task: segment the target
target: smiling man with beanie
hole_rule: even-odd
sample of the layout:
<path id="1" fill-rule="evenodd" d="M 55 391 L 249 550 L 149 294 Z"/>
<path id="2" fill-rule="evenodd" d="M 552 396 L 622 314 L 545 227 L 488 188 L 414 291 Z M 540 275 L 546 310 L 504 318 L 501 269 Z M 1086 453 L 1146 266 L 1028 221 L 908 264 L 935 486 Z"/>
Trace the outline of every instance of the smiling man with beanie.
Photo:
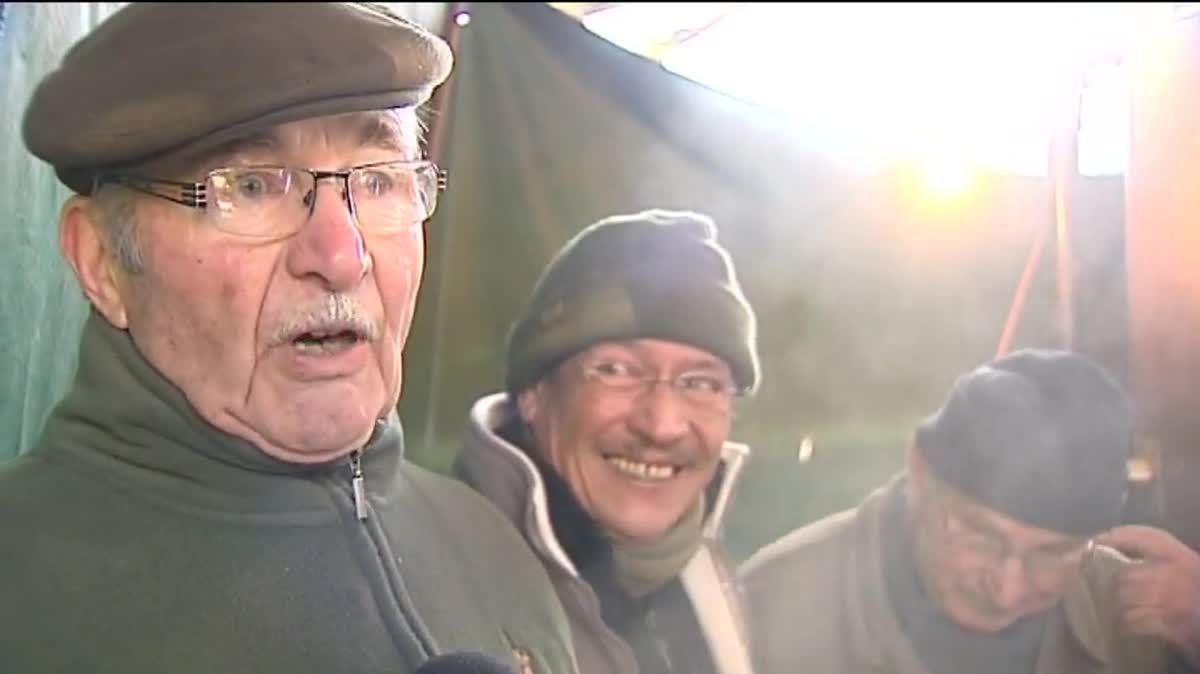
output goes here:
<path id="1" fill-rule="evenodd" d="M 748 674 L 749 660 L 732 575 L 717 545 L 723 513 L 747 449 L 728 441 L 735 398 L 755 390 L 759 381 L 755 318 L 712 220 L 698 213 L 654 210 L 606 218 L 588 227 L 567 242 L 542 273 L 507 342 L 506 392 L 484 396 L 471 409 L 465 446 L 454 467 L 457 474 L 506 513 L 544 564 L 567 610 L 582 674 Z"/>
<path id="2" fill-rule="evenodd" d="M 799 529 L 755 554 L 741 569 L 758 674 L 783 674 L 797 671 L 894 674 L 1155 674 L 1185 663 L 1169 660 L 1159 634 L 1131 628 L 1116 589 L 1124 572 L 1136 566 L 1116 550 L 1095 542 L 1120 523 L 1126 492 L 1126 463 L 1132 447 L 1133 416 L 1122 390 L 1104 371 L 1082 356 L 1062 351 L 1020 350 L 959 376 L 942 408 L 918 425 L 907 458 L 907 469 L 868 497 L 860 506 Z"/>

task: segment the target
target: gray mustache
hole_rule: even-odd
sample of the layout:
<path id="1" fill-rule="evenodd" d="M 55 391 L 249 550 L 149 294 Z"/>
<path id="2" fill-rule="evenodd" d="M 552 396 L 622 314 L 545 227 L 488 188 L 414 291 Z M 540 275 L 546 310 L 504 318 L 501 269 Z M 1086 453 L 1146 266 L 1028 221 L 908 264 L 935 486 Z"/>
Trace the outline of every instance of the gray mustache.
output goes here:
<path id="1" fill-rule="evenodd" d="M 292 315 L 280 322 L 272 332 L 271 346 L 277 346 L 291 342 L 305 333 L 314 332 L 334 333 L 348 331 L 353 331 L 369 342 L 379 338 L 380 329 L 377 323 L 359 303 L 349 296 L 341 293 L 326 294 L 321 300 L 308 306 L 297 309 Z"/>

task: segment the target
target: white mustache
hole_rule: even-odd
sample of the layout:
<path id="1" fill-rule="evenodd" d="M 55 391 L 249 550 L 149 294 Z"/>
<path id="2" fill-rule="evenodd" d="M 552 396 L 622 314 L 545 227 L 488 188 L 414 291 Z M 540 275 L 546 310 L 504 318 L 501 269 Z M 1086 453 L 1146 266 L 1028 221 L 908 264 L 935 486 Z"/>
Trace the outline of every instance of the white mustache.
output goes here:
<path id="1" fill-rule="evenodd" d="M 331 293 L 309 306 L 297 309 L 290 317 L 281 321 L 272 332 L 272 338 L 270 343 L 272 347 L 290 343 L 305 333 L 315 332 L 330 333 L 353 331 L 368 341 L 374 341 L 379 337 L 380 327 L 365 308 L 350 296 L 340 293 Z"/>

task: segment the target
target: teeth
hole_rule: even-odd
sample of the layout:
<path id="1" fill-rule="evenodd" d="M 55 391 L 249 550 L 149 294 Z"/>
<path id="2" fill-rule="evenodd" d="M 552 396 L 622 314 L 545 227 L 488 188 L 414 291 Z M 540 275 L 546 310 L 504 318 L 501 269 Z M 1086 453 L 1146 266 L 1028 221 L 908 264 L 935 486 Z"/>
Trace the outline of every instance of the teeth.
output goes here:
<path id="1" fill-rule="evenodd" d="M 340 352 L 354 345 L 358 342 L 357 336 L 352 333 L 340 333 L 332 335 L 326 335 L 319 333 L 312 333 L 309 337 L 296 340 L 294 344 L 299 351 L 310 354 L 320 354 Z"/>
<path id="2" fill-rule="evenodd" d="M 641 479 L 654 480 L 665 480 L 673 477 L 677 470 L 675 466 L 667 464 L 653 464 L 629 460 L 623 457 L 613 456 L 606 459 L 610 464 L 624 474 Z"/>
<path id="3" fill-rule="evenodd" d="M 351 329 L 344 330 L 315 330 L 304 333 L 295 339 L 303 341 L 312 341 L 330 339 L 356 340 L 360 337 L 359 333 Z"/>

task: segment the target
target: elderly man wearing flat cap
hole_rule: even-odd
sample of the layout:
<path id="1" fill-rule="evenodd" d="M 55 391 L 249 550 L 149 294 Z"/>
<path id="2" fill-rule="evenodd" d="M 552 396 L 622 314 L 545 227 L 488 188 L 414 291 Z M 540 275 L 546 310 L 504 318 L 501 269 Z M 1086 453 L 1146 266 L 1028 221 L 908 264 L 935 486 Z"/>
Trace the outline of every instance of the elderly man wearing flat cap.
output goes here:
<path id="1" fill-rule="evenodd" d="M 442 40 L 377 6 L 354 3 L 136 3 L 125 6 L 72 48 L 35 91 L 24 119 L 24 141 L 76 192 L 61 209 L 60 246 L 92 308 L 80 345 L 78 374 L 33 451 L 0 470 L 0 671 L 16 673 L 405 673 L 446 652 L 471 651 L 502 660 L 520 672 L 569 673 L 575 668 L 565 617 L 545 574 L 511 526 L 474 491 L 405 462 L 400 427 L 388 421 L 402 387 L 402 354 L 422 276 L 422 224 L 436 206 L 439 171 L 421 156 L 416 109 L 449 74 L 452 54 Z"/>
<path id="2" fill-rule="evenodd" d="M 719 547 L 722 524 L 747 449 L 728 440 L 736 396 L 756 390 L 759 378 L 755 315 L 740 286 L 730 255 L 718 242 L 715 221 L 700 213 L 654 209 L 605 217 L 574 235 L 547 265 L 508 337 L 505 391 L 481 397 L 470 412 L 464 448 L 455 463 L 455 473 L 494 502 L 521 531 L 549 573 L 566 608 L 582 674 L 749 674 L 750 662 L 733 570 Z"/>
<path id="3" fill-rule="evenodd" d="M 1082 356 L 1066 352 L 1029 349 L 1003 356 L 958 378 L 944 406 L 918 426 L 908 453 L 906 470 L 869 496 L 860 506 L 799 529 L 755 554 L 741 569 L 759 674 L 783 674 L 797 671 L 896 674 L 1080 674 L 1085 673 L 1134 674 L 1188 670 L 1191 644 L 1136 619 L 1158 597 L 1123 597 L 1118 587 L 1136 565 L 1108 544 L 1122 516 L 1133 419 L 1123 392 L 1103 370 Z M 1170 572 L 1184 578 L 1191 572 L 1175 565 Z"/>

